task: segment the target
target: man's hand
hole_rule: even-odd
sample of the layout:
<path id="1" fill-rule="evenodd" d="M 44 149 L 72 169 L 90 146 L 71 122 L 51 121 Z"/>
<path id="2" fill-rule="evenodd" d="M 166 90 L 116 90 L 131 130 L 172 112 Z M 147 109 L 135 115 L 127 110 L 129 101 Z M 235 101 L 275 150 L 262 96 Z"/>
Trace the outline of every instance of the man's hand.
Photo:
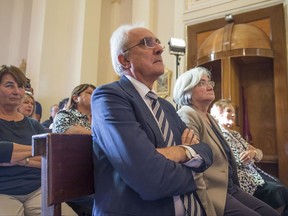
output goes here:
<path id="1" fill-rule="evenodd" d="M 183 163 L 189 160 L 189 158 L 187 158 L 186 152 L 184 147 L 178 146 L 169 146 L 171 147 L 162 148 L 158 148 L 156 149 L 157 151 L 168 159 L 179 163 Z M 195 135 L 193 130 L 186 128 L 188 129 L 185 129 L 181 137 L 182 143 L 182 145 L 191 145 L 199 143 L 199 139 L 197 135 L 196 134 Z"/>
<path id="2" fill-rule="evenodd" d="M 157 151 L 168 159 L 179 163 L 182 163 L 187 161 L 186 156 L 185 149 L 183 147 L 177 146 L 169 146 L 171 147 L 162 148 L 158 148 L 156 149 Z"/>
<path id="3" fill-rule="evenodd" d="M 181 137 L 182 143 L 182 145 L 191 145 L 199 143 L 199 139 L 197 135 L 196 135 L 192 129 L 190 129 L 186 128 L 183 133 Z"/>

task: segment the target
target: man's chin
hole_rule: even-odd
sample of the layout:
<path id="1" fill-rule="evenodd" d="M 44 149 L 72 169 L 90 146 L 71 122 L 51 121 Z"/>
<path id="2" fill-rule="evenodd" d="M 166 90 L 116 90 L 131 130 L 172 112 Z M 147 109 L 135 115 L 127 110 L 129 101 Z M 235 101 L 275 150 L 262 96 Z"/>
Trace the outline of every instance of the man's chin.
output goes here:
<path id="1" fill-rule="evenodd" d="M 159 77 L 164 74 L 164 71 L 160 71 L 157 73 Z"/>
<path id="2" fill-rule="evenodd" d="M 155 74 L 162 74 L 160 75 L 164 74 L 164 70 L 165 72 L 164 67 L 159 67 L 161 66 L 157 67 L 154 67 L 153 70 Z"/>

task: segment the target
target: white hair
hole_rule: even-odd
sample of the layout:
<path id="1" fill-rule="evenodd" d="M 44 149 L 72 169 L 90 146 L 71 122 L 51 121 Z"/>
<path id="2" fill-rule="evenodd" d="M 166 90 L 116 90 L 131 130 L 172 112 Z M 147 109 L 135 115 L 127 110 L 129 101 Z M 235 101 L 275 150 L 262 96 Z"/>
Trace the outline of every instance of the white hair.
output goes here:
<path id="1" fill-rule="evenodd" d="M 118 60 L 118 56 L 121 54 L 124 54 L 123 51 L 127 47 L 125 47 L 128 41 L 128 35 L 129 31 L 130 31 L 137 28 L 145 28 L 144 23 L 137 23 L 133 24 L 128 24 L 122 25 L 115 30 L 112 35 L 110 39 L 110 49 L 112 64 L 115 71 L 120 77 L 123 73 L 124 68 L 122 66 Z"/>
<path id="2" fill-rule="evenodd" d="M 223 113 L 224 109 L 230 105 L 232 105 L 233 107 L 231 100 L 227 99 L 221 99 L 217 101 L 213 104 L 213 105 L 210 110 L 210 114 L 215 118 L 218 123 L 219 123 L 219 118 L 222 113 Z"/>
<path id="3" fill-rule="evenodd" d="M 191 105 L 192 103 L 192 88 L 193 88 L 198 84 L 202 77 L 204 75 L 208 76 L 209 80 L 211 77 L 211 72 L 207 69 L 203 67 L 196 67 L 194 68 L 189 70 L 180 75 L 176 81 L 174 87 L 173 96 L 174 102 L 181 106 L 186 105 Z"/>

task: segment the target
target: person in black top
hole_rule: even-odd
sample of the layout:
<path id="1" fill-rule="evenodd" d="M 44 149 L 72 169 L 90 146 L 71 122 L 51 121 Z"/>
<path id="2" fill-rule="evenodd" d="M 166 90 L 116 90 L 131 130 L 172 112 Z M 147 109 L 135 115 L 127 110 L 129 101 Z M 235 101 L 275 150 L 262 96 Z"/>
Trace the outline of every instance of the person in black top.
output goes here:
<path id="1" fill-rule="evenodd" d="M 32 152 L 31 145 L 32 135 L 45 133 L 45 130 L 37 120 L 25 116 L 18 111 L 18 108 L 25 94 L 25 89 L 26 77 L 20 69 L 14 66 L 4 65 L 0 69 L 0 215 L 16 215 L 37 216 L 41 216 L 41 160 L 40 156 L 32 157 Z M 62 210 L 64 211 L 64 215 L 77 215 L 67 204 L 62 204 Z"/>

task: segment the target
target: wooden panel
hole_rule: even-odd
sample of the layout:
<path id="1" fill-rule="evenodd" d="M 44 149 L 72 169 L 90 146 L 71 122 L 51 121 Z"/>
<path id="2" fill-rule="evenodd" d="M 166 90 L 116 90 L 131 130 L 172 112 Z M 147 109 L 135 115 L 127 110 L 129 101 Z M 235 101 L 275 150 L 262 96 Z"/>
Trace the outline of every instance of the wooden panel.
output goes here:
<path id="1" fill-rule="evenodd" d="M 273 163 L 269 162 L 261 161 L 262 162 L 257 162 L 256 165 L 263 170 L 272 175 L 276 177 L 279 177 L 278 163 L 274 162 L 275 163 L 271 162 Z"/>
<path id="2" fill-rule="evenodd" d="M 256 26 L 266 33 L 267 36 L 271 39 L 272 39 L 271 36 L 271 27 L 270 18 L 266 18 L 268 19 L 263 19 L 255 21 L 250 22 L 248 23 Z"/>
<path id="3" fill-rule="evenodd" d="M 41 155 L 41 187 L 42 197 L 41 209 L 42 215 L 61 216 L 61 203 L 79 197 L 92 194 L 94 193 L 93 159 L 92 136 L 88 135 L 74 134 L 56 134 L 51 133 L 45 134 L 34 135 L 32 138 L 32 156 Z"/>
<path id="4" fill-rule="evenodd" d="M 197 34 L 197 40 L 198 50 L 199 48 L 209 35 L 215 31 L 213 30 L 209 31 L 203 32 Z"/>
<path id="5" fill-rule="evenodd" d="M 93 162 L 92 155 L 93 157 L 92 142 L 92 136 L 84 135 L 51 134 L 49 138 L 48 147 L 49 148 L 48 153 L 49 171 L 48 169 L 49 181 L 49 195 L 48 204 L 57 204 L 68 200 L 74 198 L 86 195 L 90 192 L 94 190 L 93 173 Z M 73 142 L 73 145 L 70 144 Z"/>
<path id="6" fill-rule="evenodd" d="M 187 53 L 186 57 L 187 67 L 188 69 L 196 66 L 197 64 L 197 54 L 198 48 L 203 42 L 205 38 L 204 39 L 205 34 L 208 38 L 209 34 L 210 31 L 211 33 L 216 30 L 223 27 L 226 23 L 224 19 L 217 19 L 215 20 L 190 26 L 187 27 Z M 199 35 L 199 45 L 198 42 L 198 33 Z M 204 33 L 209 32 L 206 34 Z"/>
<path id="7" fill-rule="evenodd" d="M 282 181 L 288 185 L 288 174 L 287 170 L 288 158 L 288 142 L 287 144 L 288 136 L 288 104 L 287 67 L 287 56 L 286 49 L 287 45 L 285 35 L 285 31 L 284 22 L 285 18 L 283 10 L 283 7 L 273 8 L 273 17 L 271 14 L 271 22 L 274 25 L 271 25 L 272 37 L 272 46 L 275 51 L 274 70 L 275 107 L 276 113 L 276 124 L 275 126 L 277 130 L 276 132 L 278 148 L 279 177 L 281 181 Z"/>
<path id="8" fill-rule="evenodd" d="M 268 156 L 277 156 L 277 147 L 275 135 L 275 119 L 274 96 L 274 82 L 273 65 L 271 61 L 270 63 L 260 64 L 255 64 L 243 65 L 241 72 L 241 84 L 244 88 L 244 91 L 248 113 L 250 128 L 253 140 L 253 145 L 258 148 L 262 149 L 264 156 L 264 160 Z"/>
<path id="9" fill-rule="evenodd" d="M 224 19 L 218 19 L 194 25 L 187 26 L 187 68 L 189 69 L 198 65 L 207 66 L 208 69 L 212 69 L 213 78 L 216 82 L 215 92 L 217 100 L 223 96 L 232 97 L 233 103 L 239 104 L 239 113 L 242 114 L 240 95 L 236 96 L 241 86 L 237 85 L 237 80 L 242 80 L 238 83 L 243 84 L 248 94 L 248 112 L 250 120 L 251 131 L 253 136 L 254 144 L 262 148 L 264 152 L 264 160 L 261 164 L 269 170 L 268 172 L 275 171 L 283 183 L 288 185 L 288 174 L 287 170 L 288 158 L 288 111 L 287 61 L 284 11 L 283 4 L 244 13 L 233 15 L 235 24 L 248 23 L 255 25 L 264 31 L 270 37 L 273 52 L 265 52 L 265 50 L 257 50 L 257 53 L 251 52 L 245 49 L 246 57 L 241 57 L 242 53 L 232 52 L 228 55 L 224 52 L 214 55 L 212 59 L 205 56 L 201 61 L 197 62 L 197 55 L 198 49 L 205 40 L 212 32 L 224 27 L 226 23 Z M 256 54 L 262 52 L 266 58 L 258 58 Z M 232 72 L 221 72 L 222 67 L 228 68 Z M 227 82 L 227 79 L 230 84 L 221 84 L 221 82 Z M 227 62 L 230 56 L 230 61 Z"/>
<path id="10" fill-rule="evenodd" d="M 224 98 L 231 99 L 231 59 L 229 58 L 223 58 L 221 62 L 221 69 L 222 73 L 221 88 L 222 86 L 221 93 L 221 97 Z"/>
<path id="11" fill-rule="evenodd" d="M 234 61 L 234 58 L 231 58 L 230 64 L 231 64 L 230 86 L 231 96 L 231 100 L 235 108 L 236 116 L 235 124 L 233 128 L 235 130 L 241 133 L 242 132 L 241 127 L 242 123 L 241 118 L 242 120 L 241 109 L 240 90 L 240 80 L 241 66 L 243 65 L 236 63 L 238 62 Z"/>

